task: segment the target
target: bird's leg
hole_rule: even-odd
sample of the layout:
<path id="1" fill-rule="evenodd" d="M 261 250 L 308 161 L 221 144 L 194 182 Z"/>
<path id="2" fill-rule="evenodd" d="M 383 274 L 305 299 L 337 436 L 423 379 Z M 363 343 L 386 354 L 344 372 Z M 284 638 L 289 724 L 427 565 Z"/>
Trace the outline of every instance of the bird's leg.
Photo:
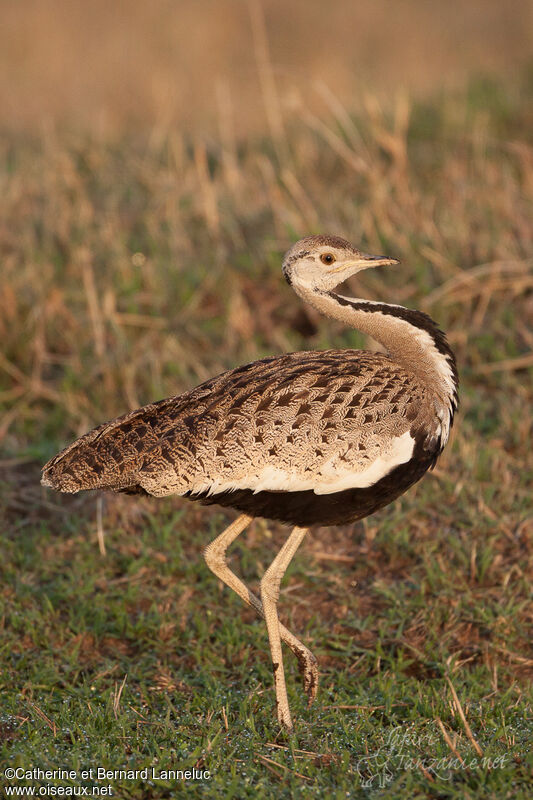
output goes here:
<path id="1" fill-rule="evenodd" d="M 279 597 L 280 583 L 291 560 L 307 532 L 307 528 L 295 527 L 261 580 L 261 599 L 268 633 L 274 672 L 277 712 L 279 722 L 291 732 L 293 728 L 286 689 L 281 646 L 280 627 L 277 612 L 277 604 Z"/>
<path id="2" fill-rule="evenodd" d="M 231 524 L 212 542 L 208 545 L 204 552 L 204 556 L 209 569 L 224 583 L 235 592 L 248 605 L 254 608 L 261 616 L 265 617 L 262 603 L 230 569 L 227 564 L 225 558 L 227 549 L 253 518 L 246 515 L 241 515 Z M 318 667 L 316 658 L 306 646 L 283 625 L 279 623 L 279 631 L 281 638 L 288 646 L 296 657 L 303 677 L 304 688 L 310 706 L 315 698 L 318 685 Z"/>

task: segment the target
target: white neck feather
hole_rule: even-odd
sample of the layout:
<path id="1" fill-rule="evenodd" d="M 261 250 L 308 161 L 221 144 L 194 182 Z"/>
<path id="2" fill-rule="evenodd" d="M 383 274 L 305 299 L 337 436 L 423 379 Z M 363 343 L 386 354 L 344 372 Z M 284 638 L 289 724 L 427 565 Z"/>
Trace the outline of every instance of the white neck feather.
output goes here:
<path id="1" fill-rule="evenodd" d="M 340 321 L 370 336 L 382 345 L 393 358 L 423 380 L 434 396 L 437 414 L 441 418 L 443 445 L 446 441 L 457 402 L 457 387 L 458 383 L 455 359 L 444 335 L 427 315 L 400 306 L 361 299 L 348 298 L 329 292 L 324 292 L 294 281 L 293 287 L 297 294 L 326 316 Z"/>

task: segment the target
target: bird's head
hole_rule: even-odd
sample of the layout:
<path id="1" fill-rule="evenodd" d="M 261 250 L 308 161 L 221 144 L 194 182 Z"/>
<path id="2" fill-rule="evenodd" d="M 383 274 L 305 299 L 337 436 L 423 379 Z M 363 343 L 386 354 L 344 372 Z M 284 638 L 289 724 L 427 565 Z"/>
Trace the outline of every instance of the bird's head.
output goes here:
<path id="1" fill-rule="evenodd" d="M 295 243 L 286 253 L 283 260 L 283 273 L 288 283 L 296 288 L 319 291 L 329 291 L 359 271 L 372 267 L 398 264 L 399 260 L 383 256 L 369 255 L 353 247 L 348 241 L 336 236 L 317 235 L 304 238 Z"/>

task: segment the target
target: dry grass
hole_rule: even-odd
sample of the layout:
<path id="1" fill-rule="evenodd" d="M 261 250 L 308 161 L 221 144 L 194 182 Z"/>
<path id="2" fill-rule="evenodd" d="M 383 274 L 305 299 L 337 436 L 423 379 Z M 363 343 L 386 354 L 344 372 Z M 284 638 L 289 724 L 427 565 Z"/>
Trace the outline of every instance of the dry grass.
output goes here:
<path id="1" fill-rule="evenodd" d="M 279 277 L 279 255 L 292 240 L 311 231 L 336 231 L 370 249 L 400 256 L 405 266 L 395 274 L 364 275 L 353 291 L 421 307 L 435 316 L 448 331 L 463 372 L 490 403 L 509 380 L 525 404 L 530 386 L 519 377 L 530 363 L 533 344 L 531 333 L 531 149 L 524 137 L 531 122 L 530 105 L 521 106 L 518 95 L 504 99 L 497 88 L 491 121 L 475 96 L 443 105 L 437 112 L 416 107 L 401 94 L 389 114 L 369 99 L 364 119 L 354 119 L 339 105 L 328 127 L 302 107 L 282 147 L 256 146 L 239 151 L 232 141 L 190 144 L 173 129 L 162 139 L 103 140 L 94 136 L 58 138 L 54 133 L 21 147 L 6 146 L 0 208 L 3 269 L 0 303 L 2 401 L 6 408 L 0 431 L 7 452 L 16 453 L 37 440 L 80 433 L 94 422 L 163 395 L 176 392 L 228 366 L 260 354 L 325 343 L 326 327 L 294 298 Z M 346 343 L 355 341 L 353 334 L 329 325 L 329 334 Z M 518 106 L 514 117 L 499 102 Z"/>

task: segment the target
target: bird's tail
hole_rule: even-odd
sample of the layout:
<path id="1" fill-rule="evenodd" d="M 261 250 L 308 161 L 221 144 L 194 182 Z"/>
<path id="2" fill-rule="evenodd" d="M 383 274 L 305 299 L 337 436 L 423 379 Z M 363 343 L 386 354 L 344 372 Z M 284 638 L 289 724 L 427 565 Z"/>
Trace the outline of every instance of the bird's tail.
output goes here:
<path id="1" fill-rule="evenodd" d="M 139 410 L 97 427 L 76 440 L 44 465 L 41 480 L 42 485 L 67 493 L 75 493 L 79 491 L 102 488 L 118 491 L 136 487 L 136 476 L 141 460 L 140 450 L 146 448 L 146 436 L 141 449 L 138 445 L 139 436 L 132 435 L 135 424 L 135 415 L 139 415 Z"/>

